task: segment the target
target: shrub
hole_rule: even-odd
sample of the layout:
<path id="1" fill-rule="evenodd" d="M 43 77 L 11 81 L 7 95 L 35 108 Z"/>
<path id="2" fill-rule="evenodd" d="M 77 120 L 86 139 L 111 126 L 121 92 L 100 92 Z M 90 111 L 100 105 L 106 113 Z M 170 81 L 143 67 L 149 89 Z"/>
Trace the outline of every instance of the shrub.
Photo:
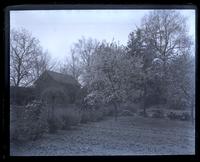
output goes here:
<path id="1" fill-rule="evenodd" d="M 139 116 L 148 117 L 147 111 L 145 114 L 144 111 L 139 111 L 139 115 L 138 113 Z"/>
<path id="2" fill-rule="evenodd" d="M 129 110 L 133 113 L 137 113 L 137 109 L 135 108 L 133 108 Z"/>
<path id="3" fill-rule="evenodd" d="M 56 117 L 54 118 L 50 118 L 46 121 L 48 121 L 48 132 L 51 133 L 56 133 L 58 129 L 61 129 L 63 124 L 61 119 L 60 119 Z"/>
<path id="4" fill-rule="evenodd" d="M 134 103 L 126 103 L 123 107 L 123 109 L 127 110 L 133 113 L 137 113 L 137 110 L 140 106 L 138 104 Z"/>
<path id="5" fill-rule="evenodd" d="M 164 112 L 161 110 L 154 110 L 154 113 L 152 115 L 153 118 L 164 118 Z"/>
<path id="6" fill-rule="evenodd" d="M 173 112 L 171 112 L 167 114 L 167 117 L 172 120 L 176 120 L 176 119 L 180 118 L 180 115 L 177 114 Z"/>
<path id="7" fill-rule="evenodd" d="M 103 110 L 98 110 L 100 111 L 97 111 L 96 115 L 97 121 L 101 120 L 105 117 L 104 116 Z"/>
<path id="8" fill-rule="evenodd" d="M 54 119 L 50 119 L 49 122 L 49 131 L 53 130 L 54 128 L 54 130 L 63 129 L 68 129 L 72 126 L 74 126 L 78 124 L 79 122 L 80 124 L 81 117 L 77 110 L 74 109 L 76 108 L 60 108 L 55 110 Z M 53 134 L 56 131 L 52 131 Z"/>
<path id="9" fill-rule="evenodd" d="M 90 110 L 89 112 L 88 110 L 89 116 L 89 121 L 93 121 L 92 122 L 96 121 L 96 112 L 95 114 L 94 110 Z"/>
<path id="10" fill-rule="evenodd" d="M 85 110 L 83 110 L 81 114 L 81 123 L 86 123 L 90 121 L 91 120 L 90 117 L 90 113 Z"/>
<path id="11" fill-rule="evenodd" d="M 70 128 L 72 126 L 78 125 L 80 123 L 81 117 L 79 113 L 77 113 L 79 112 L 73 109 L 66 109 L 63 114 L 62 116 L 63 124 L 63 128 Z"/>
<path id="12" fill-rule="evenodd" d="M 169 112 L 171 113 L 167 114 L 167 117 L 172 120 L 180 120 L 187 121 L 191 120 L 191 117 L 189 113 L 185 112 L 181 113 L 183 114 L 178 114 L 173 112 Z"/>
<path id="13" fill-rule="evenodd" d="M 105 115 L 106 114 L 105 109 L 101 108 L 103 109 L 91 109 L 83 110 L 82 112 L 81 119 L 81 123 L 86 123 L 90 121 L 98 121 L 102 120 Z"/>
<path id="14" fill-rule="evenodd" d="M 189 113 L 185 112 L 183 112 L 181 116 L 181 120 L 186 121 L 192 120 L 191 119 L 191 117 Z"/>
<path id="15" fill-rule="evenodd" d="M 104 116 L 112 116 L 114 114 L 114 110 L 113 110 L 112 106 L 106 106 L 102 108 L 103 117 Z"/>
<path id="16" fill-rule="evenodd" d="M 26 106 L 16 107 L 12 107 L 11 110 L 11 119 L 10 136 L 11 140 L 18 141 L 23 141 L 34 140 L 40 138 L 47 129 L 47 120 L 44 108 L 40 102 L 36 102 L 34 101 Z"/>
<path id="17" fill-rule="evenodd" d="M 183 100 L 175 101 L 177 100 L 174 100 L 170 101 L 170 103 L 168 105 L 169 108 L 175 110 L 183 110 L 188 107 L 187 106 L 187 105 L 185 101 Z"/>
<path id="18" fill-rule="evenodd" d="M 99 110 L 101 109 L 97 110 L 91 110 L 90 113 L 90 117 L 91 121 L 98 121 L 102 119 L 103 119 L 103 114 L 104 116 L 103 111 L 104 110 Z"/>

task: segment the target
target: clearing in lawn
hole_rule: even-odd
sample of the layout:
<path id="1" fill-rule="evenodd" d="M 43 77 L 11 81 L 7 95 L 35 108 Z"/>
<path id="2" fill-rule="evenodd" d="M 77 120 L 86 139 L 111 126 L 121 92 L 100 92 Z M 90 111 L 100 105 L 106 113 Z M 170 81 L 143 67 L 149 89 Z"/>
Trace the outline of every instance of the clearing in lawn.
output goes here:
<path id="1" fill-rule="evenodd" d="M 166 119 L 145 118 L 138 116 L 121 116 L 116 122 L 112 117 L 108 117 L 104 120 L 97 122 L 93 122 L 85 124 L 81 124 L 75 127 L 70 130 L 61 130 L 54 134 L 45 134 L 41 139 L 21 145 L 17 146 L 11 143 L 11 151 L 10 149 L 11 156 L 56 156 L 63 155 L 61 156 L 76 155 L 170 155 L 191 154 L 195 154 L 195 131 L 194 126 L 191 122 L 185 121 L 173 121 Z"/>

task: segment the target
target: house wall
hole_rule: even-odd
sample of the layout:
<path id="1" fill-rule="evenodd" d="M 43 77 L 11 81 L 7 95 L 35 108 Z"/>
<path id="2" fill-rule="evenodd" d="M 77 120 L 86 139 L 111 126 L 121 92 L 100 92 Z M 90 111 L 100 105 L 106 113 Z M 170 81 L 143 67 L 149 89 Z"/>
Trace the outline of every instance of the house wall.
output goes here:
<path id="1" fill-rule="evenodd" d="M 80 94 L 79 90 L 80 88 L 78 86 L 74 85 L 67 84 L 69 85 L 64 85 L 66 90 L 68 91 L 69 99 L 69 103 L 71 103 L 71 104 L 75 102 L 78 98 L 79 92 Z"/>
<path id="2" fill-rule="evenodd" d="M 48 75 L 43 75 L 37 82 L 36 86 L 36 90 L 38 93 L 41 99 L 43 99 L 47 101 L 47 102 L 51 102 L 53 100 L 50 97 L 45 94 L 45 91 L 47 91 L 51 89 L 58 89 L 62 91 L 62 94 L 64 91 L 64 95 L 61 94 L 59 97 L 59 94 L 56 98 L 56 103 L 61 104 L 71 104 L 75 102 L 78 91 L 78 87 L 73 85 L 67 84 L 63 84 L 58 82 L 53 79 Z"/>

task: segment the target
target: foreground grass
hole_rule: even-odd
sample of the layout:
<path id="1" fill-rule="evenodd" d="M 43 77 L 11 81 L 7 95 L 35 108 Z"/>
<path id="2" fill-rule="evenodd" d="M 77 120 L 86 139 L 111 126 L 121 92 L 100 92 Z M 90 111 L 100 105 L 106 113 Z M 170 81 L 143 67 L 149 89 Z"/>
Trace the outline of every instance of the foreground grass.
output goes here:
<path id="1" fill-rule="evenodd" d="M 190 122 L 180 121 L 171 121 L 167 119 L 163 119 L 145 118 L 137 116 L 133 116 L 131 117 L 119 117 L 117 122 L 111 117 L 99 122 L 94 122 L 80 125 L 70 130 L 62 130 L 55 134 L 45 134 L 44 137 L 36 141 L 31 142 L 18 146 L 11 144 L 10 149 L 11 155 L 18 156 L 44 156 L 75 155 L 145 155 L 164 155 L 195 154 L 195 139 L 194 135 L 195 133 L 194 126 Z"/>

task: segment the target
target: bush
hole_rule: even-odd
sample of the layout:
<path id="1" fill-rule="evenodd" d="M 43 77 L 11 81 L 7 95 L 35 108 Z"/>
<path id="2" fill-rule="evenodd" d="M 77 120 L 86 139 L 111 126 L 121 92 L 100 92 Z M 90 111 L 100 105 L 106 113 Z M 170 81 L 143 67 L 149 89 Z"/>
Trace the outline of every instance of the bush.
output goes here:
<path id="1" fill-rule="evenodd" d="M 101 109 L 97 110 L 91 110 L 90 113 L 90 117 L 91 121 L 99 121 L 103 119 L 103 114 L 104 116 L 103 111 L 104 110 L 99 110 Z"/>
<path id="2" fill-rule="evenodd" d="M 34 140 L 40 138 L 43 134 L 43 133 L 47 131 L 47 120 L 44 107 L 43 108 L 42 103 L 34 101 L 26 106 L 17 107 L 17 106 L 11 108 L 11 117 L 10 132 L 10 136 L 11 140 L 16 141 L 23 141 Z"/>
<path id="3" fill-rule="evenodd" d="M 164 118 L 164 112 L 161 110 L 154 110 L 154 113 L 152 115 L 153 118 Z"/>
<path id="4" fill-rule="evenodd" d="M 58 129 L 61 129 L 63 124 L 61 119 L 60 119 L 56 117 L 54 118 L 50 118 L 46 121 L 48 121 L 48 132 L 51 133 L 56 133 Z"/>
<path id="5" fill-rule="evenodd" d="M 71 127 L 72 126 L 78 125 L 80 123 L 81 119 L 81 117 L 79 113 L 77 113 L 79 112 L 73 109 L 66 109 L 63 114 L 62 116 L 63 124 L 63 128 L 66 129 Z"/>
<path id="6" fill-rule="evenodd" d="M 54 119 L 50 119 L 49 122 L 49 131 L 53 133 L 57 130 L 60 129 L 68 129 L 72 126 L 74 126 L 78 124 L 79 122 L 80 124 L 81 117 L 77 110 L 74 109 L 76 108 L 58 108 L 60 109 L 56 109 L 55 112 Z M 52 130 L 54 129 L 54 131 L 50 131 Z"/>
<path id="7" fill-rule="evenodd" d="M 191 119 L 191 117 L 189 113 L 186 112 L 182 113 L 182 115 L 181 120 L 186 121 L 192 120 Z"/>
<path id="8" fill-rule="evenodd" d="M 86 123 L 92 121 L 90 122 L 98 121 L 102 120 L 106 115 L 110 115 L 110 110 L 105 108 L 101 108 L 97 109 L 88 109 L 82 110 L 81 121 L 81 123 Z"/>
<path id="9" fill-rule="evenodd" d="M 171 112 L 167 114 L 167 117 L 172 120 L 175 120 L 180 119 L 180 115 L 177 114 L 173 112 Z"/>
<path id="10" fill-rule="evenodd" d="M 139 115 L 138 113 L 139 116 L 148 117 L 147 111 L 145 114 L 144 111 L 139 111 Z"/>
<path id="11" fill-rule="evenodd" d="M 84 110 L 82 113 L 81 119 L 81 123 L 86 123 L 90 121 L 94 122 L 95 121 L 99 121 L 103 119 L 104 114 L 103 110 L 99 110 L 101 109 L 97 110 Z"/>
<path id="12" fill-rule="evenodd" d="M 111 106 L 106 106 L 102 108 L 103 116 L 112 116 L 114 113 L 113 107 Z"/>
<path id="13" fill-rule="evenodd" d="M 180 120 L 187 121 L 191 120 L 191 117 L 189 113 L 185 112 L 181 113 L 183 114 L 178 114 L 173 112 L 169 112 L 171 113 L 167 114 L 167 117 L 172 120 Z"/>
<path id="14" fill-rule="evenodd" d="M 90 117 L 90 113 L 85 110 L 83 112 L 82 110 L 81 119 L 81 123 L 86 123 L 90 121 L 91 120 Z"/>
<path id="15" fill-rule="evenodd" d="M 126 110 L 127 110 L 133 113 L 137 113 L 137 110 L 140 106 L 138 104 L 134 103 L 126 103 L 125 105 L 124 103 L 123 109 Z"/>
<path id="16" fill-rule="evenodd" d="M 169 108 L 175 110 L 183 110 L 188 107 L 187 106 L 187 105 L 184 100 L 176 101 L 173 100 L 171 101 L 170 102 L 168 105 Z"/>

